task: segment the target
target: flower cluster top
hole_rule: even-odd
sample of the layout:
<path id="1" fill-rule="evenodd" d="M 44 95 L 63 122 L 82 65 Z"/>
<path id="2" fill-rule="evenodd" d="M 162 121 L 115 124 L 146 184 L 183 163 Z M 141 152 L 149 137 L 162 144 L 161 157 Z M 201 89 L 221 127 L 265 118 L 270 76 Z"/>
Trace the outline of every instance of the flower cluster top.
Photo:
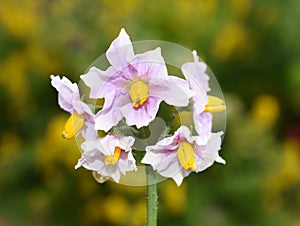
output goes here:
<path id="1" fill-rule="evenodd" d="M 63 137 L 70 138 L 80 133 L 85 140 L 81 145 L 83 152 L 75 168 L 82 167 L 92 171 L 99 183 L 109 179 L 119 183 L 121 175 L 129 171 L 137 170 L 135 155 L 135 151 L 143 154 L 141 163 L 151 165 L 154 170 L 164 177 L 174 179 L 178 186 L 182 183 L 184 177 L 188 176 L 191 172 L 199 172 L 204 170 L 215 162 L 226 163 L 217 153 L 220 149 L 222 132 L 212 133 L 212 112 L 217 112 L 225 110 L 224 102 L 219 98 L 206 94 L 210 91 L 209 82 L 209 77 L 206 73 L 207 67 L 205 63 L 199 61 L 196 51 L 193 50 L 194 62 L 187 62 L 182 65 L 181 70 L 184 78 L 169 75 L 160 47 L 140 54 L 135 54 L 130 38 L 123 27 L 119 35 L 111 44 L 106 53 L 106 57 L 111 65 L 104 71 L 92 66 L 81 78 L 85 85 L 90 88 L 89 97 L 93 99 L 103 99 L 104 103 L 98 110 L 83 101 L 76 83 L 73 83 L 65 77 L 51 75 L 51 84 L 58 92 L 58 102 L 60 107 L 71 114 L 64 128 Z M 183 109 L 191 109 L 193 122 L 190 126 L 182 125 L 173 130 L 169 130 L 157 140 L 155 144 L 146 146 L 146 150 L 134 150 L 135 137 L 118 134 L 118 126 L 122 123 L 139 131 L 151 123 L 156 118 L 162 102 L 166 105 Z M 98 136 L 100 130 L 104 136 Z"/>

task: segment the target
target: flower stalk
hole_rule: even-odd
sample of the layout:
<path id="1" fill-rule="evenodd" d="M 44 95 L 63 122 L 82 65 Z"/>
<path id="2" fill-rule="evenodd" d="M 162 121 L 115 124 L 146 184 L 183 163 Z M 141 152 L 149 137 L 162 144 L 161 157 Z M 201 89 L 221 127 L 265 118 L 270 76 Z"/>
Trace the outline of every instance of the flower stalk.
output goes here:
<path id="1" fill-rule="evenodd" d="M 156 182 L 156 177 L 155 173 L 152 169 L 151 166 L 147 165 L 146 168 L 147 189 L 146 199 L 147 201 L 147 213 L 146 226 L 156 226 L 157 224 L 158 201 L 157 187 Z"/>

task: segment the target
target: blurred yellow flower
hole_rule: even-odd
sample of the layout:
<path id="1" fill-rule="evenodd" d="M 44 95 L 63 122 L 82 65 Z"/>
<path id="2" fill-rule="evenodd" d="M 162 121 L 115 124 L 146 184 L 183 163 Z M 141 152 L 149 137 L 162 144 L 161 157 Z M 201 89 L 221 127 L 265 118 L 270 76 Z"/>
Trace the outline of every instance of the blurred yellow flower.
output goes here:
<path id="1" fill-rule="evenodd" d="M 33 215 L 38 216 L 40 217 L 45 215 L 45 213 L 49 210 L 51 201 L 51 199 L 48 193 L 44 190 L 39 188 L 35 188 L 34 190 L 30 191 L 30 192 L 27 198 L 28 207 L 32 213 Z"/>
<path id="2" fill-rule="evenodd" d="M 278 102 L 276 98 L 274 96 L 268 95 L 262 95 L 258 97 L 257 97 L 253 104 L 251 111 L 251 116 L 252 120 L 258 124 L 269 127 L 274 125 L 277 121 L 279 116 L 280 107 Z"/>
<path id="3" fill-rule="evenodd" d="M 229 4 L 232 14 L 238 18 L 242 19 L 248 16 L 250 12 L 251 8 L 251 1 L 249 0 L 230 0 L 229 3 Z"/>
<path id="4" fill-rule="evenodd" d="M 0 21 L 5 27 L 8 31 L 11 34 L 18 37 L 31 37 L 38 25 L 41 21 L 41 16 L 39 8 L 36 1 L 26 0 L 21 1 L 15 0 L 8 1 L 1 1 L 0 14 Z"/>
<path id="5" fill-rule="evenodd" d="M 256 48 L 256 41 L 254 37 L 250 31 L 242 24 L 238 22 L 230 22 L 223 27 L 217 35 L 213 43 L 212 48 L 212 52 L 213 56 L 219 59 L 223 60 L 231 58 L 236 59 L 240 59 L 247 60 L 252 58 L 255 52 Z"/>
<path id="6" fill-rule="evenodd" d="M 284 196 L 284 192 L 289 188 L 293 186 L 297 186 L 300 181 L 300 151 L 299 153 L 300 147 L 300 142 L 293 140 L 287 140 L 284 145 L 283 149 L 283 153 L 281 157 L 281 164 L 275 170 L 273 169 L 264 181 L 265 195 L 265 206 L 270 209 L 275 208 L 280 208 L 283 204 Z"/>
<path id="7" fill-rule="evenodd" d="M 184 212 L 187 206 L 187 193 L 186 195 L 187 190 L 187 186 L 185 182 L 182 183 L 180 187 L 179 187 L 171 180 L 166 180 L 161 187 L 161 196 L 160 196 L 163 202 L 171 213 L 175 215 L 182 214 L 180 213 Z"/>
<path id="8" fill-rule="evenodd" d="M 275 23 L 278 18 L 279 20 L 279 13 L 275 6 L 274 6 L 270 4 L 265 5 L 261 4 L 256 6 L 256 14 L 255 16 L 258 23 L 263 26 L 269 26 Z"/>
<path id="9" fill-rule="evenodd" d="M 44 137 L 40 139 L 37 145 L 36 150 L 36 161 L 37 167 L 42 174 L 44 175 L 44 179 L 48 185 L 59 186 L 64 183 L 64 176 L 66 176 L 63 171 L 63 170 L 57 167 L 58 164 L 66 167 L 68 170 L 73 171 L 78 159 L 80 158 L 80 153 L 79 149 L 74 140 L 70 140 L 69 142 L 62 138 L 61 133 L 65 121 L 67 116 L 63 115 L 58 115 L 52 119 L 49 123 Z"/>
<path id="10" fill-rule="evenodd" d="M 93 181 L 92 173 L 88 176 L 86 173 L 86 171 L 82 169 L 83 170 L 78 170 L 78 174 L 80 177 L 80 182 L 78 185 L 79 191 L 82 197 L 89 197 L 94 194 L 99 192 L 99 185 L 94 179 Z M 87 177 L 91 176 L 90 177 L 90 178 Z"/>
<path id="11" fill-rule="evenodd" d="M 103 218 L 105 219 L 106 217 L 103 212 L 102 207 L 103 209 L 103 200 L 101 197 L 97 196 L 98 197 L 93 197 L 93 198 L 88 200 L 83 209 L 83 211 L 82 224 L 85 225 L 92 224 L 100 222 Z"/>
<path id="12" fill-rule="evenodd" d="M 26 74 L 27 65 L 26 64 L 26 58 L 22 57 L 23 53 L 22 51 L 11 51 L 5 59 L 5 60 L 0 63 L 0 65 L 2 76 L 0 76 L 0 85 L 2 85 L 7 93 L 8 103 L 8 108 L 13 114 L 14 120 L 22 119 L 27 116 L 30 110 L 29 106 L 30 104 L 30 94 L 28 82 L 28 78 Z"/>
<path id="13" fill-rule="evenodd" d="M 32 67 L 33 64 L 35 68 L 39 73 L 38 74 L 43 78 L 49 80 L 49 74 L 53 73 L 53 71 L 57 72 L 62 70 L 62 66 L 60 61 L 56 58 L 51 57 L 51 56 L 45 46 L 43 46 L 42 42 L 39 40 L 32 40 L 32 42 L 28 43 L 22 54 L 24 60 L 25 58 L 27 62 L 27 66 Z"/>
<path id="14" fill-rule="evenodd" d="M 206 21 L 209 21 L 209 18 L 213 16 L 216 12 L 218 7 L 218 1 L 216 0 L 197 0 L 187 1 L 179 0 L 181 1 L 172 2 L 172 4 L 175 4 L 177 10 L 174 11 L 176 14 L 176 17 L 182 25 L 187 23 L 191 23 L 196 22 L 196 23 L 202 19 L 206 18 Z M 197 29 L 201 29 L 200 25 Z M 194 21 L 191 21 L 191 17 L 192 19 Z M 205 28 L 205 26 L 202 27 Z"/>
<path id="15" fill-rule="evenodd" d="M 116 1 L 102 0 L 99 3 L 100 13 L 98 14 L 99 18 L 95 18 L 95 22 L 97 23 L 99 27 L 103 28 L 102 31 L 105 32 L 105 36 L 109 39 L 112 39 L 122 26 L 124 27 L 127 20 L 137 11 L 138 11 L 141 6 L 142 2 L 143 1 L 133 0 L 125 0 L 121 2 L 120 1 L 117 7 L 116 6 Z"/>
<path id="16" fill-rule="evenodd" d="M 104 199 L 101 205 L 102 212 L 105 217 L 105 219 L 113 224 L 120 225 L 127 225 L 123 223 L 125 223 L 127 218 L 131 217 L 131 213 L 128 212 L 129 208 L 129 204 L 126 198 L 123 196 L 115 194 L 107 197 Z"/>
<path id="17" fill-rule="evenodd" d="M 4 165 L 12 163 L 18 156 L 22 147 L 22 142 L 20 138 L 16 133 L 9 131 L 6 132 L 0 135 L 0 166 L 4 166 Z"/>
<path id="18" fill-rule="evenodd" d="M 132 215 L 130 217 L 130 221 L 128 225 L 135 226 L 141 226 L 145 225 L 146 211 L 146 199 L 145 201 L 144 199 L 137 202 L 132 206 L 131 211 Z"/>

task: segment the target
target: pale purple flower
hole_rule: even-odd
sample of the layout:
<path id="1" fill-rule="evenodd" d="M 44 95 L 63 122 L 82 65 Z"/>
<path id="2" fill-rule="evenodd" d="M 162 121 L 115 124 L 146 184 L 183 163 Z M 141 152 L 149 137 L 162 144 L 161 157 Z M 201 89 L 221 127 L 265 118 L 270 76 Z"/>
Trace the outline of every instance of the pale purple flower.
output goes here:
<path id="1" fill-rule="evenodd" d="M 95 129 L 107 131 L 117 124 L 124 116 L 126 123 L 130 126 L 134 125 L 138 128 L 148 125 L 155 117 L 158 111 L 160 103 L 163 101 L 170 105 L 179 106 L 187 106 L 189 102 L 189 98 L 195 94 L 191 91 L 187 82 L 180 78 L 173 76 L 169 76 L 167 70 L 164 60 L 161 54 L 161 49 L 157 48 L 140 54 L 134 54 L 133 47 L 129 37 L 125 29 L 121 29 L 119 36 L 114 40 L 106 52 L 106 56 L 111 65 L 105 72 L 94 67 L 89 70 L 87 74 L 81 76 L 82 80 L 91 89 L 90 98 L 105 98 L 105 102 L 103 108 L 97 113 L 95 121 Z"/>
<path id="2" fill-rule="evenodd" d="M 204 111 L 205 107 L 208 102 L 207 92 L 211 91 L 210 90 L 209 83 L 208 84 L 209 78 L 209 76 L 205 73 L 207 69 L 207 65 L 203 62 L 200 62 L 196 51 L 193 51 L 194 61 L 195 62 L 189 62 L 182 65 L 181 70 L 189 84 L 190 88 L 197 94 L 193 96 L 194 104 L 194 110 L 197 115 Z"/>
<path id="3" fill-rule="evenodd" d="M 202 141 L 207 141 L 210 135 L 212 128 L 212 114 L 209 112 L 204 112 L 205 108 L 208 103 L 208 97 L 206 93 L 210 91 L 209 82 L 209 76 L 206 74 L 207 66 L 204 62 L 200 62 L 196 51 L 194 50 L 192 53 L 194 58 L 194 62 L 189 62 L 182 65 L 182 71 L 185 77 L 188 82 L 190 87 L 196 94 L 193 98 L 193 118 L 195 129 L 199 135 L 199 139 L 204 140 Z"/>
<path id="4" fill-rule="evenodd" d="M 193 112 L 193 117 L 194 127 L 198 135 L 197 142 L 199 143 L 203 143 L 207 142 L 209 138 L 212 131 L 213 117 L 212 113 L 208 112 L 202 112 L 197 115 L 194 110 Z"/>
<path id="5" fill-rule="evenodd" d="M 80 131 L 80 132 L 85 139 L 95 139 L 97 136 L 97 131 L 94 130 L 94 115 L 89 106 L 80 99 L 80 95 L 78 87 L 76 83 L 72 83 L 69 79 L 63 76 L 61 79 L 59 76 L 50 75 L 52 85 L 58 92 L 58 103 L 61 108 L 72 115 L 77 114 L 84 121 L 84 125 Z"/>
<path id="6" fill-rule="evenodd" d="M 119 137 L 112 135 L 106 135 L 105 137 L 90 141 L 85 141 L 81 146 L 83 150 L 83 153 L 77 164 L 74 169 L 76 169 L 82 166 L 87 169 L 95 172 L 103 178 L 110 178 L 114 181 L 118 183 L 120 179 L 121 174 L 126 175 L 126 172 L 138 170 L 137 169 L 134 158 L 132 154 L 132 148 L 131 148 L 134 143 L 135 139 L 129 136 L 125 137 Z"/>
<path id="7" fill-rule="evenodd" d="M 218 152 L 220 149 L 222 132 L 216 133 L 211 133 L 208 142 L 203 143 L 197 142 L 199 136 L 191 136 L 189 129 L 185 126 L 181 126 L 175 133 L 173 136 L 162 139 L 157 144 L 146 147 L 146 153 L 141 163 L 149 164 L 161 175 L 168 178 L 172 178 L 178 186 L 182 183 L 183 179 L 192 172 L 200 172 L 211 166 L 216 161 L 225 164 L 225 161 L 219 156 Z"/>

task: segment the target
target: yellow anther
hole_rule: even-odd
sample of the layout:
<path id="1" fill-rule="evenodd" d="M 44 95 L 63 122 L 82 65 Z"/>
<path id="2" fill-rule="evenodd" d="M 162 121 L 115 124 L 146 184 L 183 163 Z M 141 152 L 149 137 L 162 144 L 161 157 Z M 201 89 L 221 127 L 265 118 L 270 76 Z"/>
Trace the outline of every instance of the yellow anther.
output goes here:
<path id="1" fill-rule="evenodd" d="M 132 102 L 132 106 L 135 108 L 137 108 L 144 104 L 148 98 L 148 94 L 149 90 L 148 86 L 144 81 L 140 80 L 136 80 L 130 85 L 130 89 L 129 94 Z"/>
<path id="2" fill-rule="evenodd" d="M 84 115 L 80 115 L 76 113 L 73 113 L 69 118 L 66 123 L 64 127 L 64 132 L 63 130 L 62 136 L 67 139 L 68 139 L 72 138 L 75 134 L 81 130 L 84 125 Z"/>
<path id="3" fill-rule="evenodd" d="M 119 159 L 121 152 L 121 148 L 119 147 L 115 147 L 114 154 L 109 156 L 104 156 L 104 161 L 107 166 L 115 165 Z"/>
<path id="4" fill-rule="evenodd" d="M 195 161 L 194 155 L 194 151 L 193 146 L 189 143 L 185 141 L 184 141 L 179 144 L 179 149 L 178 147 L 177 154 L 178 158 L 181 165 L 185 170 L 189 170 L 194 171 L 197 169 L 197 165 Z"/>
<path id="5" fill-rule="evenodd" d="M 213 96 L 208 96 L 208 103 L 205 108 L 205 112 L 220 112 L 226 110 L 226 106 L 223 100 L 217 97 Z"/>

